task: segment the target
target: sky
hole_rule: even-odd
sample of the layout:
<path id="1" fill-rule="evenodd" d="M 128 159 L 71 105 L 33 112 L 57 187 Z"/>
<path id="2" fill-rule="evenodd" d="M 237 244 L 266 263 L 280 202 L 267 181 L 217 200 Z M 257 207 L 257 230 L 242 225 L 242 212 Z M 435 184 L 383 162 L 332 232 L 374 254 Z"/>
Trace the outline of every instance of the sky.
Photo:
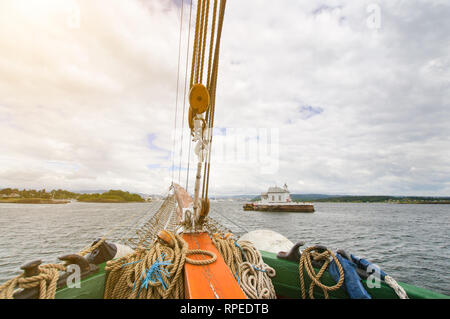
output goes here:
<path id="1" fill-rule="evenodd" d="M 218 81 L 210 185 L 210 195 L 257 194 L 271 186 L 287 184 L 292 193 L 450 196 L 450 32 L 450 4 L 447 0 L 369 1 L 285 1 L 276 3 L 266 0 L 228 0 L 223 30 Z M 151 194 L 165 194 L 173 180 L 185 186 L 189 174 L 188 190 L 192 192 L 195 175 L 196 159 L 193 142 L 189 153 L 189 133 L 186 120 L 188 106 L 184 94 L 189 23 L 189 2 L 162 0 L 0 0 L 0 187 L 82 190 L 120 189 Z M 180 38 L 181 3 L 184 3 L 181 42 Z"/>

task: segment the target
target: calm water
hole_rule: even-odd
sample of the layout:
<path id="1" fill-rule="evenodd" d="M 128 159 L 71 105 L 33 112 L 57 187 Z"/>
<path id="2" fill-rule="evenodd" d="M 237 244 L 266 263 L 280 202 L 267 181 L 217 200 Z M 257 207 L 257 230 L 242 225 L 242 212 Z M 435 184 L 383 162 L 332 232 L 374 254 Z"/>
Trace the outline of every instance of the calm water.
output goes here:
<path id="1" fill-rule="evenodd" d="M 305 241 L 307 246 L 321 243 L 334 251 L 340 248 L 378 264 L 389 274 L 398 280 L 450 295 L 450 205 L 400 205 L 378 204 L 346 204 L 318 203 L 314 214 L 250 212 L 242 212 L 242 202 L 213 202 L 211 215 L 238 234 L 257 229 L 271 229 L 284 235 L 294 242 L 301 240 Z M 134 224 L 139 217 L 149 211 L 150 203 L 126 204 L 72 203 L 65 205 L 36 205 L 0 204 L 0 283 L 19 273 L 19 268 L 24 262 L 39 259 L 49 262 L 55 261 L 56 256 L 75 252 L 110 230 L 115 229 L 108 238 L 117 239 L 123 236 L 130 225 Z"/>

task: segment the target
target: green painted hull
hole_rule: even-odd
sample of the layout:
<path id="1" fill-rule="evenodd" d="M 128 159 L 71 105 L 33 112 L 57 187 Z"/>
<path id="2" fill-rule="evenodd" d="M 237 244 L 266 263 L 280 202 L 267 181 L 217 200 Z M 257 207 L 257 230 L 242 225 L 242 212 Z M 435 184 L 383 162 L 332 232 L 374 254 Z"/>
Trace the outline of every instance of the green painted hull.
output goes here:
<path id="1" fill-rule="evenodd" d="M 299 264 L 294 262 L 278 259 L 274 253 L 260 251 L 265 262 L 276 270 L 276 277 L 272 279 L 276 291 L 278 296 L 289 298 L 301 298 L 301 294 L 299 272 Z M 450 299 L 450 296 L 437 293 L 421 288 L 403 283 L 398 283 L 404 288 L 410 299 Z M 369 288 L 364 280 L 362 280 L 363 285 L 373 299 L 399 299 L 394 291 L 382 281 L 380 288 Z M 343 286 L 339 289 L 329 293 L 329 298 L 340 299 L 348 299 L 349 297 Z M 326 271 L 321 278 L 321 282 L 328 286 L 332 286 L 336 283 Z M 315 298 L 324 298 L 322 289 L 315 287 L 314 292 Z M 311 282 L 308 275 L 304 272 L 305 283 L 308 290 Z"/>
<path id="2" fill-rule="evenodd" d="M 104 263 L 99 265 L 99 269 L 96 273 L 85 278 L 81 280 L 80 284 L 80 288 L 73 288 L 63 287 L 57 290 L 55 295 L 55 299 L 103 299 L 106 277 L 105 267 L 106 263 Z"/>
<path id="3" fill-rule="evenodd" d="M 301 294 L 299 276 L 299 267 L 298 263 L 288 261 L 277 258 L 275 254 L 263 251 L 260 251 L 265 262 L 276 270 L 276 276 L 272 279 L 276 292 L 279 297 L 290 298 L 301 298 Z M 104 291 L 106 275 L 104 268 L 106 264 L 101 264 L 98 272 L 88 277 L 84 278 L 81 282 L 80 288 L 70 288 L 64 287 L 57 290 L 55 298 L 60 299 L 102 299 L 104 295 Z M 421 288 L 403 283 L 398 283 L 404 288 L 410 299 L 450 299 L 450 296 L 437 293 Z M 382 283 L 380 288 L 369 288 L 363 279 L 363 285 L 373 299 L 399 299 L 394 291 L 386 284 Z M 329 298 L 340 299 L 346 299 L 350 298 L 342 286 L 340 289 L 329 294 Z M 321 280 L 325 285 L 334 285 L 335 283 L 328 272 L 325 272 Z M 314 293 L 315 298 L 323 298 L 323 291 L 319 288 L 315 288 Z M 305 274 L 305 279 L 306 287 L 309 287 L 310 283 L 309 277 Z"/>

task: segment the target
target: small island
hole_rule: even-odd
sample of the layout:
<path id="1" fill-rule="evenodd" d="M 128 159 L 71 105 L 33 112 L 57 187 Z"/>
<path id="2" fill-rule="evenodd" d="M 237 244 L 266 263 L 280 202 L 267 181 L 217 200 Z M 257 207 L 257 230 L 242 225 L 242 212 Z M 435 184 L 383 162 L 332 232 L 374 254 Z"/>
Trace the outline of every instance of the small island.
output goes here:
<path id="1" fill-rule="evenodd" d="M 44 189 L 40 190 L 22 190 L 11 188 L 7 188 L 0 190 L 0 203 L 32 204 L 66 204 L 73 201 L 86 202 L 109 203 L 146 202 L 146 199 L 142 198 L 140 195 L 120 190 L 112 190 L 102 193 L 81 194 L 59 189 L 48 192 Z"/>
<path id="2" fill-rule="evenodd" d="M 140 195 L 122 191 L 118 190 L 111 190 L 101 194 L 97 193 L 91 194 L 85 194 L 78 196 L 77 200 L 81 202 L 92 202 L 111 203 L 115 203 L 138 202 L 146 202 Z"/>

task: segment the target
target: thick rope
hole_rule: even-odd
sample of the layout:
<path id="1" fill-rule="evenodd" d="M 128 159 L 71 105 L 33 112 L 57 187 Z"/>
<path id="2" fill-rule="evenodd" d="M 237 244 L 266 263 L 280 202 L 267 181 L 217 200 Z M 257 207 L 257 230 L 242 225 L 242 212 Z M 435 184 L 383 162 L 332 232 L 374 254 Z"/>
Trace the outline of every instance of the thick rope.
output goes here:
<path id="1" fill-rule="evenodd" d="M 202 250 L 188 250 L 188 245 L 180 235 L 172 235 L 175 244 L 172 248 L 158 241 L 147 250 L 140 248 L 133 253 L 116 260 L 107 262 L 106 270 L 108 274 L 105 289 L 105 299 L 157 299 L 164 298 L 175 299 L 184 298 L 184 282 L 183 271 L 185 263 L 196 265 L 205 265 L 215 262 L 217 257 L 214 253 Z M 219 251 L 247 297 L 253 299 L 276 298 L 275 290 L 270 278 L 275 276 L 275 270 L 264 263 L 259 252 L 252 243 L 244 241 L 238 243 L 231 238 L 224 239 L 222 235 L 213 236 L 213 242 Z M 209 256 L 212 258 L 199 260 L 186 257 L 193 254 L 200 254 Z"/>
<path id="2" fill-rule="evenodd" d="M 213 52 L 213 48 L 215 33 L 216 22 L 217 8 L 217 0 L 214 0 L 213 13 L 212 18 L 211 33 L 210 40 L 209 55 L 208 62 L 207 81 L 207 88 L 209 88 L 211 79 L 210 79 L 212 63 Z"/>
<path id="3" fill-rule="evenodd" d="M 407 294 L 403 288 L 397 283 L 395 279 L 390 276 L 386 275 L 384 279 L 387 285 L 389 285 L 395 292 L 400 299 L 409 299 L 408 295 Z"/>
<path id="4" fill-rule="evenodd" d="M 206 178 L 206 187 L 204 193 L 202 191 L 202 198 L 208 198 L 209 185 L 210 167 L 212 146 L 212 142 L 213 136 L 212 131 L 214 124 L 215 102 L 218 75 L 219 59 L 220 43 L 223 25 L 224 13 L 225 12 L 226 0 L 222 0 L 220 4 L 217 32 L 216 44 L 215 48 L 213 66 L 211 75 L 211 79 L 209 83 L 208 89 L 210 93 L 210 115 L 208 120 L 209 134 L 209 145 L 207 157 L 207 163 L 204 165 L 208 167 L 206 176 L 204 176 L 204 181 Z"/>
<path id="5" fill-rule="evenodd" d="M 200 62 L 200 74 L 199 83 L 202 83 L 204 71 L 204 65 L 205 53 L 206 41 L 208 26 L 209 11 L 209 7 L 210 1 L 206 0 L 206 10 L 204 7 L 204 14 L 202 18 L 203 27 L 203 31 L 201 47 L 201 52 L 200 57 L 201 55 Z"/>
<path id="6" fill-rule="evenodd" d="M 148 249 L 139 248 L 133 253 L 116 260 L 108 261 L 105 269 L 108 273 L 105 289 L 104 299 L 179 299 L 184 298 L 184 273 L 183 271 L 185 263 L 196 265 L 206 265 L 215 262 L 217 257 L 214 253 L 203 250 L 188 250 L 188 244 L 180 235 L 171 235 L 174 242 L 174 247 L 170 247 L 156 240 L 153 245 Z M 211 259 L 201 260 L 191 259 L 186 256 L 195 254 L 209 255 Z"/>
<path id="7" fill-rule="evenodd" d="M 182 284 L 182 274 L 180 265 L 184 265 L 187 246 L 177 240 L 174 249 L 158 243 L 152 246 L 150 250 L 138 249 L 133 253 L 113 261 L 108 261 L 105 269 L 108 273 L 107 282 L 106 280 L 104 299 L 133 299 L 137 298 L 141 299 L 160 298 L 182 298 L 184 291 Z M 169 260 L 170 264 L 162 268 L 169 274 L 166 276 L 162 275 L 160 281 L 148 281 L 147 287 L 141 285 L 144 283 L 145 276 L 155 263 L 159 262 L 161 254 L 165 254 L 165 260 Z"/>
<path id="8" fill-rule="evenodd" d="M 276 274 L 274 269 L 265 264 L 260 253 L 250 241 L 241 241 L 237 242 L 231 238 L 226 239 L 217 235 L 213 238 L 213 242 L 223 257 L 226 263 L 234 275 L 246 296 L 250 299 L 275 299 L 276 295 L 274 287 L 271 280 Z"/>
<path id="9" fill-rule="evenodd" d="M 212 257 L 209 259 L 203 260 L 199 260 L 188 258 L 186 257 L 186 262 L 190 264 L 197 265 L 207 265 L 212 263 L 216 261 L 217 259 L 217 257 L 213 252 L 204 250 L 196 249 L 198 250 L 189 250 L 186 254 L 186 256 L 189 255 L 196 255 L 194 254 L 200 255 L 204 255 Z"/>
<path id="10" fill-rule="evenodd" d="M 57 283 L 59 278 L 59 271 L 66 271 L 66 265 L 62 263 L 55 263 L 53 264 L 46 264 L 38 266 L 39 274 L 34 276 L 27 277 L 23 274 L 21 274 L 0 285 L 0 299 L 13 299 L 14 293 L 16 289 L 25 289 L 39 287 L 39 299 L 54 299 L 57 287 Z M 98 242 L 81 250 L 77 255 L 84 256 L 92 252 L 105 242 L 106 238 L 102 237 Z"/>
<path id="11" fill-rule="evenodd" d="M 93 251 L 99 247 L 106 241 L 106 237 L 102 237 L 98 242 L 93 245 L 87 247 L 83 249 L 79 252 L 77 254 L 81 256 L 85 256 Z"/>
<path id="12" fill-rule="evenodd" d="M 55 263 L 53 264 L 46 264 L 38 266 L 39 270 L 39 274 L 31 277 L 25 277 L 23 273 L 11 279 L 0 286 L 0 299 L 13 299 L 14 293 L 16 289 L 25 289 L 39 287 L 39 299 L 54 299 L 57 287 L 57 283 L 59 278 L 59 271 L 66 271 L 66 265 L 62 263 Z M 85 256 L 96 249 L 105 242 L 106 238 L 102 237 L 96 244 L 86 247 L 76 254 L 81 256 Z"/>
<path id="13" fill-rule="evenodd" d="M 54 299 L 59 277 L 59 271 L 66 271 L 66 266 L 62 264 L 46 264 L 38 266 L 40 272 L 38 275 L 27 277 L 23 274 L 11 279 L 0 286 L 0 299 L 13 299 L 15 290 L 18 289 L 25 289 L 39 287 L 39 299 Z"/>
<path id="14" fill-rule="evenodd" d="M 344 281 L 344 272 L 342 267 L 339 261 L 335 255 L 328 249 L 320 253 L 318 251 L 320 247 L 314 246 L 306 248 L 302 253 L 299 264 L 299 271 L 301 291 L 303 299 L 306 299 L 306 291 L 304 279 L 304 269 L 312 281 L 309 288 L 309 297 L 314 300 L 314 288 L 317 284 L 323 291 L 325 298 L 328 299 L 328 292 L 334 291 L 340 288 Z M 340 275 L 339 280 L 335 285 L 331 286 L 327 286 L 321 283 L 320 279 L 331 261 L 330 255 L 335 262 L 338 268 L 339 274 Z M 324 260 L 324 262 L 318 273 L 316 274 L 313 266 L 311 258 L 312 258 L 316 261 Z"/>

